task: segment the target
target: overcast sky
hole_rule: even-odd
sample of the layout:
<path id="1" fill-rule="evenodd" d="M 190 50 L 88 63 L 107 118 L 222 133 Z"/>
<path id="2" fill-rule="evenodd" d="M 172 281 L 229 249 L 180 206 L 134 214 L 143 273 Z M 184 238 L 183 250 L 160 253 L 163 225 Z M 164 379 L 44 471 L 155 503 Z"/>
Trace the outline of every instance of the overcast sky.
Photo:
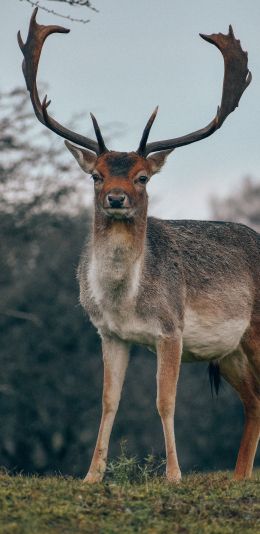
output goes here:
<path id="1" fill-rule="evenodd" d="M 45 45 L 39 72 L 39 80 L 49 84 L 48 96 L 52 99 L 51 112 L 60 122 L 66 124 L 75 113 L 84 113 L 86 121 L 85 133 L 90 131 L 89 111 L 95 112 L 101 126 L 118 120 L 125 125 L 125 134 L 110 143 L 109 149 L 130 151 L 137 148 L 144 125 L 151 112 L 159 103 L 159 112 L 151 133 L 150 141 L 182 135 L 205 126 L 213 117 L 220 102 L 223 76 L 223 61 L 219 51 L 199 37 L 198 33 L 227 32 L 230 22 L 249 57 L 249 67 L 253 75 L 253 81 L 242 97 L 239 108 L 228 118 L 220 130 L 209 138 L 193 145 L 177 149 L 169 158 L 164 170 L 153 178 L 149 186 L 153 214 L 165 218 L 209 218 L 209 196 L 214 194 L 223 196 L 238 189 L 245 174 L 260 180 L 260 104 L 260 0 L 150 0 L 93 0 L 93 4 L 101 11 L 96 14 L 84 8 L 64 8 L 62 12 L 69 12 L 73 17 L 92 18 L 87 25 L 63 20 L 39 11 L 38 21 L 45 24 L 61 24 L 71 29 L 70 35 L 57 35 L 49 37 Z M 22 56 L 16 41 L 17 29 L 26 38 L 29 19 L 32 9 L 27 2 L 18 0 L 0 0 L 1 30 L 0 34 L 1 56 L 1 89 L 7 90 L 24 84 L 21 68 Z M 42 0 L 41 4 L 62 11 L 62 6 Z"/>

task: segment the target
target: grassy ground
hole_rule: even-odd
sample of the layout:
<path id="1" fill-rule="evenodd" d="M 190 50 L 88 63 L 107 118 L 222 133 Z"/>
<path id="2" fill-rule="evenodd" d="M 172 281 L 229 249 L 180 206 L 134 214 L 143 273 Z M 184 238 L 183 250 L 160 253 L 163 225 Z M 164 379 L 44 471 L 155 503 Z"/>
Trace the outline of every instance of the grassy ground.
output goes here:
<path id="1" fill-rule="evenodd" d="M 83 485 L 81 480 L 59 477 L 37 477 L 11 476 L 3 472 L 0 475 L 0 532 L 4 534 L 65 534 L 74 533 L 117 534 L 139 533 L 152 534 L 156 533 L 167 534 L 181 533 L 208 534 L 248 534 L 260 532 L 260 475 L 256 475 L 253 481 L 238 483 L 232 482 L 230 474 L 221 472 L 204 475 L 196 474 L 185 476 L 180 485 L 170 485 L 160 476 L 154 476 L 154 471 L 149 462 L 141 470 L 132 459 L 110 464 L 110 480 L 104 483 L 91 486 Z"/>

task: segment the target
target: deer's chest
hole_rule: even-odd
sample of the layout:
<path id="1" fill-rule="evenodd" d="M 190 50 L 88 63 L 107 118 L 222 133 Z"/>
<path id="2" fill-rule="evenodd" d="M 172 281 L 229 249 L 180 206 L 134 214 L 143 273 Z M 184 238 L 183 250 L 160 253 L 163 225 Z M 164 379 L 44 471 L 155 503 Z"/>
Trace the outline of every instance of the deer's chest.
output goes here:
<path id="1" fill-rule="evenodd" d="M 117 311 L 112 311 L 104 308 L 101 314 L 97 325 L 100 330 L 105 333 L 115 335 L 124 340 L 130 343 L 135 343 L 147 346 L 154 349 L 156 344 L 156 339 L 160 333 L 156 334 L 158 327 L 155 320 L 143 320 L 136 309 L 130 309 L 126 311 L 121 309 Z"/>
<path id="2" fill-rule="evenodd" d="M 138 306 L 138 296 L 140 284 L 141 272 L 141 261 L 137 261 L 123 265 L 119 262 L 111 261 L 109 266 L 107 260 L 105 264 L 93 258 L 90 264 L 88 274 L 88 282 L 90 297 L 94 304 L 95 311 L 93 315 L 90 311 L 92 321 L 100 331 L 109 335 L 115 335 L 126 341 L 134 343 L 143 344 L 153 348 L 155 347 L 157 337 L 160 335 L 160 327 L 156 318 L 147 316 L 144 318 Z"/>

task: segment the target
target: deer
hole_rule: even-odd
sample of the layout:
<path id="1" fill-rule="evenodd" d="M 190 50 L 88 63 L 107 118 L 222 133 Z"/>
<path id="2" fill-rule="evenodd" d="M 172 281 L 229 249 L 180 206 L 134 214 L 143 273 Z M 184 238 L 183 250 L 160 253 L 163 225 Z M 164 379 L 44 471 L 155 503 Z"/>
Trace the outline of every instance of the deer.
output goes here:
<path id="1" fill-rule="evenodd" d="M 36 80 L 39 60 L 44 41 L 52 33 L 68 33 L 68 29 L 54 25 L 47 26 L 36 23 L 37 7 L 32 14 L 27 40 L 24 44 L 19 31 L 18 41 L 24 57 L 23 72 L 36 117 L 45 126 L 66 140 L 65 144 L 83 171 L 92 177 L 94 184 L 94 210 L 91 237 L 83 249 L 78 270 L 81 304 L 95 326 L 101 338 L 104 372 L 101 421 L 91 465 L 84 481 L 88 483 L 101 482 L 105 473 L 110 436 L 118 407 L 132 343 L 147 347 L 157 355 L 157 393 L 156 404 L 161 419 L 165 442 L 167 481 L 177 483 L 182 479 L 175 446 L 174 415 L 178 380 L 181 362 L 209 362 L 210 379 L 217 390 L 221 376 L 235 389 L 243 404 L 245 417 L 243 433 L 234 473 L 234 480 L 243 480 L 251 477 L 260 431 L 260 235 L 245 225 L 229 222 L 186 220 L 164 220 L 147 216 L 148 199 L 147 185 L 152 176 L 160 171 L 174 149 L 202 140 L 215 133 L 238 105 L 242 95 L 253 77 L 248 69 L 247 52 L 243 51 L 230 25 L 228 34 L 200 34 L 203 39 L 218 48 L 224 60 L 224 75 L 221 103 L 213 120 L 205 127 L 181 137 L 148 143 L 148 137 L 157 113 L 157 107 L 149 118 L 136 151 L 125 152 L 111 151 L 107 148 L 96 118 L 91 114 L 96 140 L 88 138 L 61 125 L 48 114 L 49 102 L 46 95 L 40 102 Z"/>

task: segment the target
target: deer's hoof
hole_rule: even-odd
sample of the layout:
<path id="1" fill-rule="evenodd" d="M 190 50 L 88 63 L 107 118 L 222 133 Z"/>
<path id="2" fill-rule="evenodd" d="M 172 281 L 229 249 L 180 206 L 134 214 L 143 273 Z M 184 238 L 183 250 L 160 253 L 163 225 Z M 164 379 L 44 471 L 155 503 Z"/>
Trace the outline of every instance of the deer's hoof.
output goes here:
<path id="1" fill-rule="evenodd" d="M 237 472 L 239 473 L 234 473 L 233 477 L 233 481 L 238 482 L 249 480 L 251 477 L 251 473 L 241 473 Z"/>
<path id="2" fill-rule="evenodd" d="M 167 472 L 166 475 L 167 481 L 172 484 L 176 484 L 180 483 L 181 479 L 181 472 L 179 471 L 176 471 L 172 472 Z"/>
<path id="3" fill-rule="evenodd" d="M 103 473 L 99 472 L 88 472 L 86 476 L 83 481 L 83 483 L 92 484 L 96 483 L 100 483 L 102 481 L 103 477 Z"/>

